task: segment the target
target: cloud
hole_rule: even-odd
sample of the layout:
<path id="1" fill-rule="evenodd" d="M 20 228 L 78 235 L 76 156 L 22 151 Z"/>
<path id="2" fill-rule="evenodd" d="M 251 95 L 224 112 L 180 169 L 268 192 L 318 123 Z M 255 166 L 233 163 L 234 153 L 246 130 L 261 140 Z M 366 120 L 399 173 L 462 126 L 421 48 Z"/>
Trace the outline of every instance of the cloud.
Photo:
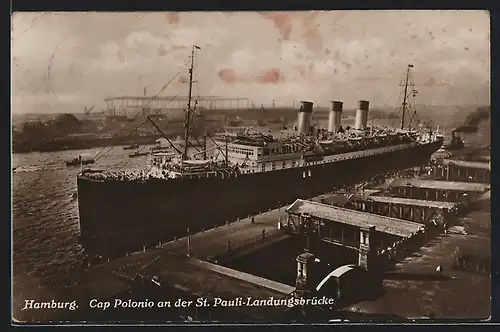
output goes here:
<path id="1" fill-rule="evenodd" d="M 180 21 L 180 14 L 178 13 L 172 12 L 167 14 L 167 19 L 169 24 L 178 24 Z"/>
<path id="2" fill-rule="evenodd" d="M 237 81 L 241 81 L 245 79 L 237 77 L 235 70 L 231 68 L 225 68 L 220 70 L 219 71 L 219 75 L 218 75 L 221 81 L 226 84 L 233 84 L 237 82 Z"/>
<path id="3" fill-rule="evenodd" d="M 91 104 L 94 100 L 93 96 L 81 92 L 75 93 L 54 94 L 52 93 L 28 93 L 18 92 L 12 95 L 12 105 L 13 109 L 22 107 L 23 111 L 26 113 L 35 113 L 39 112 L 40 108 L 49 109 L 53 112 L 58 112 L 63 113 L 70 112 L 81 112 L 83 109 L 83 105 Z"/>
<path id="4" fill-rule="evenodd" d="M 301 25 L 303 30 L 300 36 L 304 45 L 310 50 L 314 52 L 318 52 L 322 50 L 323 46 L 323 39 L 319 27 L 322 25 L 317 22 L 317 18 L 324 12 L 314 11 L 309 12 L 265 12 L 260 14 L 265 18 L 271 20 L 274 26 L 279 32 L 282 40 L 287 41 L 291 39 L 291 37 Z M 335 15 L 337 20 L 340 16 L 339 15 Z M 332 18 L 330 14 L 330 20 Z"/>
<path id="5" fill-rule="evenodd" d="M 274 27 L 278 30 L 280 34 L 282 39 L 286 41 L 290 39 L 290 35 L 292 31 L 293 26 L 291 21 L 293 16 L 288 13 L 282 12 L 271 12 L 267 13 L 261 13 L 265 18 L 270 19 L 273 23 Z"/>
<path id="6" fill-rule="evenodd" d="M 213 27 L 207 30 L 203 30 L 197 27 L 182 27 L 164 34 L 154 34 L 147 31 L 135 31 L 130 33 L 121 41 L 108 41 L 99 48 L 99 56 L 93 60 L 93 65 L 96 70 L 113 71 L 124 71 L 139 70 L 148 71 L 153 68 L 164 68 L 166 63 L 174 65 L 170 67 L 177 69 L 185 67 L 190 50 L 193 45 L 199 46 L 204 52 L 220 45 L 224 41 L 221 39 L 230 35 L 228 31 L 217 27 Z"/>
<path id="7" fill-rule="evenodd" d="M 174 60 L 180 58 L 175 55 L 170 56 L 173 51 L 188 49 L 186 45 L 174 43 L 168 38 L 164 38 L 142 31 L 130 33 L 122 42 L 109 41 L 102 45 L 98 57 L 92 60 L 92 65 L 96 71 L 111 71 L 109 72 L 122 71 L 147 70 L 163 61 L 162 57 L 169 55 L 169 60 L 173 60 L 177 66 L 182 65 Z"/>
<path id="8" fill-rule="evenodd" d="M 256 77 L 256 81 L 263 84 L 278 84 L 283 81 L 285 81 L 285 77 L 284 76 L 278 68 L 272 68 L 259 73 Z"/>
<path id="9" fill-rule="evenodd" d="M 306 45 L 300 43 L 282 42 L 280 51 L 276 52 L 267 51 L 253 52 L 246 47 L 235 52 L 224 62 L 218 65 L 219 71 L 225 74 L 231 72 L 230 81 L 249 82 L 256 77 L 260 77 L 267 72 L 279 73 L 279 80 L 273 80 L 277 83 L 299 82 L 303 84 L 321 83 L 331 85 L 336 80 L 364 80 L 367 75 L 367 68 L 382 62 L 389 52 L 383 49 L 383 44 L 379 38 L 368 38 L 364 40 L 349 40 L 339 39 L 326 45 L 330 48 L 338 50 L 332 55 L 326 52 L 319 56 Z M 397 72 L 398 77 L 405 66 L 402 65 Z M 384 75 L 378 74 L 377 79 L 383 79 Z M 394 79 L 397 75 L 393 75 L 389 78 Z M 262 79 L 256 80 L 262 83 Z M 374 67 L 375 72 L 378 69 Z"/>
<path id="10" fill-rule="evenodd" d="M 463 103 L 477 99 L 470 91 L 483 98 L 487 93 L 478 91 L 489 85 L 490 57 L 488 17 L 481 12 L 394 11 L 384 12 L 341 11 L 335 12 L 199 13 L 61 13 L 38 15 L 27 13 L 15 14 L 13 21 L 13 93 L 27 96 L 34 93 L 28 104 L 45 103 L 39 94 L 70 95 L 80 91 L 102 107 L 102 98 L 107 95 L 141 94 L 145 85 L 149 91 L 158 91 L 179 71 L 178 76 L 164 93 L 173 95 L 186 93 L 187 66 L 192 45 L 201 46 L 195 57 L 196 91 L 203 95 L 218 95 L 222 97 L 249 97 L 257 104 L 271 100 L 286 104 L 292 99 L 314 99 L 315 103 L 326 104 L 332 99 L 351 100 L 354 106 L 357 99 L 372 98 L 372 104 L 384 103 L 398 86 L 408 63 L 414 64 L 414 79 L 421 86 L 419 95 L 424 103 L 428 101 Z M 21 99 L 15 106 L 23 109 Z M 51 103 L 58 101 L 47 97 Z"/>

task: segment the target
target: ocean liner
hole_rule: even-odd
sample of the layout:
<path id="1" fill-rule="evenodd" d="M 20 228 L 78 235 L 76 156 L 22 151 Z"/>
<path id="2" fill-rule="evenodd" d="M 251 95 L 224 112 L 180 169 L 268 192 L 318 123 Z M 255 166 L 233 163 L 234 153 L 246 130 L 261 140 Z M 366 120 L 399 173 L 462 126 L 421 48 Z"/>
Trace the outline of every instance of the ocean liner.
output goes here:
<path id="1" fill-rule="evenodd" d="M 178 150 L 171 141 L 172 151 L 152 153 L 148 156 L 147 165 L 143 171 L 83 170 L 77 177 L 79 219 L 81 234 L 81 242 L 89 255 L 114 256 L 156 245 L 161 242 L 228 222 L 280 205 L 291 203 L 298 198 L 308 198 L 342 186 L 354 184 L 385 172 L 426 164 L 432 154 L 442 146 L 443 138 L 427 128 L 424 132 L 404 129 L 403 119 L 400 129 L 368 127 L 369 101 L 360 101 L 353 128 L 341 124 L 343 102 L 333 101 L 328 121 L 328 129 L 322 130 L 311 125 L 313 102 L 302 101 L 295 130 L 284 131 L 277 137 L 248 129 L 214 135 L 213 140 L 215 147 L 188 155 L 190 118 L 193 111 L 191 96 L 193 77 L 194 50 L 198 48 L 193 46 L 189 73 L 189 91 L 185 124 L 184 146 Z M 405 92 L 402 107 L 404 117 L 407 101 L 409 65 L 406 74 Z"/>

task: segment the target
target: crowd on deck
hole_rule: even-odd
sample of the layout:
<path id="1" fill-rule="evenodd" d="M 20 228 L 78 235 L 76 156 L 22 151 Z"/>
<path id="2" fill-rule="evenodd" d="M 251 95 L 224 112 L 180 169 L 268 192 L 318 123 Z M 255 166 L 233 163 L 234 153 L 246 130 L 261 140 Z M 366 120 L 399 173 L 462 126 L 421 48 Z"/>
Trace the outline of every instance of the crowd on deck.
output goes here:
<path id="1" fill-rule="evenodd" d="M 137 181 L 144 181 L 154 179 L 160 179 L 164 180 L 168 178 L 166 172 L 146 172 L 146 170 L 117 170 L 115 171 L 110 171 L 90 172 L 84 173 L 85 177 L 92 179 L 107 181 L 105 180 L 124 181 L 130 181 L 128 182 Z"/>
<path id="2" fill-rule="evenodd" d="M 96 180 L 109 181 L 138 182 L 146 181 L 156 179 L 161 180 L 165 180 L 169 179 L 169 171 L 166 166 L 162 168 L 154 167 L 154 168 L 139 170 L 108 170 L 96 172 L 91 171 L 89 172 L 83 172 L 85 177 Z M 237 166 L 227 168 L 216 163 L 212 163 L 206 167 L 201 166 L 197 167 L 182 167 L 178 165 L 169 165 L 169 169 L 175 172 L 197 173 L 218 172 L 222 177 L 234 175 L 238 172 Z"/>

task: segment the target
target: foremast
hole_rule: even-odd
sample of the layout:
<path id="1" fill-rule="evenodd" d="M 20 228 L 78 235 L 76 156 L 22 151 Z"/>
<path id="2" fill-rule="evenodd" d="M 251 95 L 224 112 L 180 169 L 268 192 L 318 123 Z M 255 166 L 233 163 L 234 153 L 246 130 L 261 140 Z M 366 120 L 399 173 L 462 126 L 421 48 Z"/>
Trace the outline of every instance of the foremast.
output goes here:
<path id="1" fill-rule="evenodd" d="M 415 87 L 411 73 L 411 68 L 415 67 L 411 64 L 408 64 L 407 69 L 405 74 L 404 85 L 404 89 L 402 105 L 401 112 L 401 120 L 400 129 L 403 130 L 405 129 L 405 117 L 407 112 L 411 106 L 409 102 L 409 97 L 411 96 L 415 97 L 418 92 L 414 87 Z M 431 141 L 438 138 L 438 132 L 433 130 L 432 125 L 428 124 L 427 130 L 429 130 L 427 134 L 429 141 Z M 408 127 L 411 131 L 411 125 L 414 119 L 413 116 L 417 115 L 414 109 L 414 114 L 410 119 Z"/>
<path id="2" fill-rule="evenodd" d="M 192 87 L 194 82 L 193 77 L 194 59 L 195 49 L 202 49 L 194 44 L 191 51 L 191 62 L 189 70 L 189 81 L 188 100 L 186 113 L 185 120 L 185 138 L 184 151 L 182 156 L 182 160 L 186 160 L 187 158 L 189 139 L 190 125 L 191 115 Z"/>
<path id="3" fill-rule="evenodd" d="M 412 64 L 408 64 L 405 77 L 404 92 L 403 100 L 402 105 L 402 112 L 400 129 L 402 130 L 404 129 L 405 115 L 408 103 L 407 102 L 409 96 L 408 91 L 409 80 L 410 68 L 414 68 Z M 411 92 L 414 93 L 414 91 Z"/>
<path id="4" fill-rule="evenodd" d="M 406 69 L 405 81 L 404 85 L 403 100 L 401 112 L 401 130 L 405 129 L 405 119 L 406 113 L 408 106 L 408 98 L 412 93 L 414 97 L 417 92 L 413 87 L 413 83 L 411 84 L 410 83 L 410 68 L 414 68 L 413 67 L 412 63 L 411 65 L 410 63 Z M 408 94 L 408 88 L 410 85 L 412 86 L 412 90 Z"/>

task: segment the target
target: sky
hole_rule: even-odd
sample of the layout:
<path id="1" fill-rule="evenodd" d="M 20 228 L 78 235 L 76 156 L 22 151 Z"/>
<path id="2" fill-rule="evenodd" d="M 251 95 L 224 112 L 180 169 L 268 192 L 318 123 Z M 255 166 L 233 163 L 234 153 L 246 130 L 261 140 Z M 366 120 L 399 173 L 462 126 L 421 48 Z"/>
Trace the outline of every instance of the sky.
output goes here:
<path id="1" fill-rule="evenodd" d="M 12 18 L 12 113 L 82 112 L 85 105 L 103 109 L 105 96 L 143 95 L 145 87 L 148 95 L 156 95 L 169 81 L 173 79 L 160 96 L 186 96 L 189 56 L 193 45 L 200 46 L 195 55 L 194 75 L 196 95 L 232 98 L 248 98 L 258 105 L 292 106 L 293 101 L 307 100 L 326 108 L 332 100 L 344 101 L 344 108 L 355 108 L 358 100 L 367 100 L 376 107 L 395 106 L 399 103 L 400 87 L 408 64 L 413 64 L 412 73 L 418 94 L 417 104 L 437 105 L 490 104 L 490 17 L 486 11 L 305 11 L 301 12 L 251 12 L 105 13 L 101 12 L 15 13 Z"/>

